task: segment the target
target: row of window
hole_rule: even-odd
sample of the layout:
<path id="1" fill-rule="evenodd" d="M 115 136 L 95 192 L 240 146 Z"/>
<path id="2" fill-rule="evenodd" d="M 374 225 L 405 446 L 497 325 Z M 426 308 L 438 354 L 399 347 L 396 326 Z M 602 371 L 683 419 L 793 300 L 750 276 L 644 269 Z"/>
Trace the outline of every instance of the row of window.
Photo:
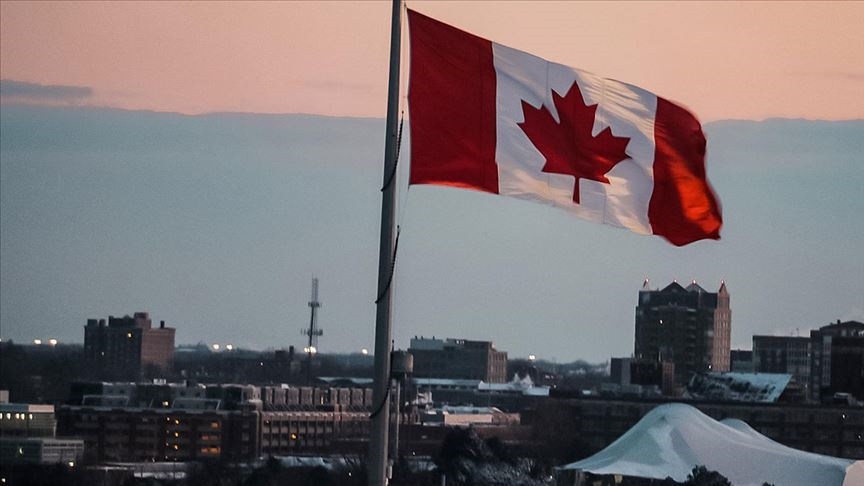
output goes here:
<path id="1" fill-rule="evenodd" d="M 33 420 L 33 413 L 15 413 L 7 412 L 4 414 L 0 412 L 0 420 Z"/>

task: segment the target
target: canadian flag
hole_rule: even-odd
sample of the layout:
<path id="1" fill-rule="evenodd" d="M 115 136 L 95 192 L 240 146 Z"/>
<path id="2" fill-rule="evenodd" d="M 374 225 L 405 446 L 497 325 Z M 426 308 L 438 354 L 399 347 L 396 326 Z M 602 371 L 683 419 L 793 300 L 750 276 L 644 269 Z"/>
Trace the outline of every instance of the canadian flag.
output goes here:
<path id="1" fill-rule="evenodd" d="M 718 200 L 707 180 L 704 163 L 706 142 L 698 120 L 686 110 L 641 88 L 552 62 L 492 42 L 409 10 L 411 68 L 409 91 L 411 142 L 411 183 L 455 186 L 536 201 L 562 208 L 586 220 L 627 228 L 638 233 L 659 235 L 680 246 L 705 238 L 718 239 L 722 220 Z"/>

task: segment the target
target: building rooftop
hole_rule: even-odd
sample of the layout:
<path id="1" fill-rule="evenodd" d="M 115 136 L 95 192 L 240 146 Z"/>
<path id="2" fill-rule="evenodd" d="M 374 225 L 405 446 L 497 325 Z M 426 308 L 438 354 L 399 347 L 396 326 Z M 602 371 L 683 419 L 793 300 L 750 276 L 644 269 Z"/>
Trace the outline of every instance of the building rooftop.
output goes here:
<path id="1" fill-rule="evenodd" d="M 7 413 L 54 413 L 54 406 L 52 405 L 29 404 L 17 403 L 0 403 L 0 412 Z"/>
<path id="2" fill-rule="evenodd" d="M 694 398 L 750 402 L 772 403 L 777 401 L 791 380 L 792 374 L 761 373 L 721 372 L 709 372 L 694 375 L 687 387 L 687 393 Z"/>
<path id="3" fill-rule="evenodd" d="M 368 386 L 372 385 L 374 380 L 371 378 L 345 377 L 318 377 L 318 380 L 328 385 L 345 386 Z"/>
<path id="4" fill-rule="evenodd" d="M 864 332 L 864 323 L 857 321 L 848 321 L 842 322 L 838 319 L 837 321 L 833 323 L 819 328 L 819 331 L 829 331 L 837 329 L 851 329 Z"/>

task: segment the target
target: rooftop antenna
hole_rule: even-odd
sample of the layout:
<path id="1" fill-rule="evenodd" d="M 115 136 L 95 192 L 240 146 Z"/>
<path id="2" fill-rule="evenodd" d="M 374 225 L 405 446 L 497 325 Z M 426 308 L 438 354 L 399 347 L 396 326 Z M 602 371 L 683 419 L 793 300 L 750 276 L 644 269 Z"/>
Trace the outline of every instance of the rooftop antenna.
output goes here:
<path id="1" fill-rule="evenodd" d="M 318 337 L 323 335 L 323 330 L 318 327 L 317 320 L 317 309 L 322 306 L 318 299 L 318 279 L 313 277 L 312 284 L 311 299 L 308 304 L 311 311 L 309 328 L 303 330 L 303 334 L 308 336 L 308 345 L 303 349 L 307 356 L 307 384 L 311 384 L 312 378 L 312 363 L 313 357 L 318 351 Z"/>

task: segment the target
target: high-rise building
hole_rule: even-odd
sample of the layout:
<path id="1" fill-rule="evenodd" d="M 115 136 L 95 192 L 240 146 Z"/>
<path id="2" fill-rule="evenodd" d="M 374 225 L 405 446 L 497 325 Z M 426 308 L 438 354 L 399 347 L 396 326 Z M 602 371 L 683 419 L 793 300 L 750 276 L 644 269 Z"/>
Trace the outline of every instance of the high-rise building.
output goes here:
<path id="1" fill-rule="evenodd" d="M 502 383 L 507 381 L 507 352 L 497 351 L 492 342 L 482 341 L 473 341 L 461 339 L 443 339 L 415 338 L 411 339 L 409 351 L 413 356 L 414 364 L 413 376 L 421 378 L 475 379 L 482 380 L 488 383 Z"/>
<path id="2" fill-rule="evenodd" d="M 716 293 L 706 291 L 694 281 L 685 288 L 675 282 L 660 290 L 650 290 L 647 279 L 639 293 L 635 322 L 635 358 L 674 364 L 675 382 L 681 385 L 688 381 L 692 373 L 707 371 L 730 371 L 730 353 L 731 321 L 730 298 L 724 281 Z"/>
<path id="3" fill-rule="evenodd" d="M 158 328 L 153 328 L 149 314 L 145 312 L 137 312 L 131 317 L 127 315 L 121 318 L 109 317 L 107 324 L 104 319 L 88 319 L 85 329 L 85 340 L 84 349 L 85 359 L 95 375 L 106 379 L 138 379 L 151 370 L 167 371 L 172 366 L 174 355 L 175 329 L 166 326 L 163 320 Z"/>
<path id="4" fill-rule="evenodd" d="M 864 402 L 864 323 L 854 321 L 838 322 L 811 331 L 810 336 L 811 357 L 810 390 L 811 399 L 817 401 L 830 398 L 837 393 L 846 393 Z"/>
<path id="5" fill-rule="evenodd" d="M 755 372 L 764 373 L 772 373 L 791 374 L 797 384 L 806 389 L 809 383 L 810 367 L 810 338 L 794 336 L 776 336 L 754 335 L 752 339 L 753 366 Z"/>

